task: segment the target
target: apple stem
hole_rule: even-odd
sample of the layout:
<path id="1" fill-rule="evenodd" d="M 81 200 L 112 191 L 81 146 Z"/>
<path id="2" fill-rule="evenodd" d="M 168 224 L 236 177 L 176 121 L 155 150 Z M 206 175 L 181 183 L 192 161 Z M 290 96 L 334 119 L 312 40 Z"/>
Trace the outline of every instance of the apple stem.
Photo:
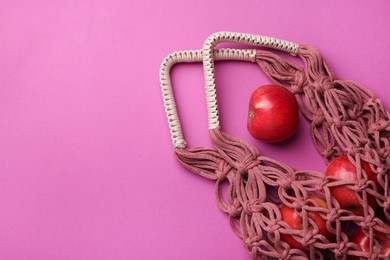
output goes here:
<path id="1" fill-rule="evenodd" d="M 251 110 L 248 115 L 248 120 L 252 120 L 254 118 L 255 112 L 252 110 Z"/>

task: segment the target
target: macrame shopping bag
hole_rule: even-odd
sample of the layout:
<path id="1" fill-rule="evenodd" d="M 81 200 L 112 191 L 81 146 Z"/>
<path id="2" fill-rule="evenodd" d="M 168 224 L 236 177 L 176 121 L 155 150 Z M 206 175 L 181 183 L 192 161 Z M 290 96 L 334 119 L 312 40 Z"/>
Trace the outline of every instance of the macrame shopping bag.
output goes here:
<path id="1" fill-rule="evenodd" d="M 167 56 L 161 64 L 160 79 L 165 109 L 173 143 L 175 156 L 190 171 L 216 182 L 216 202 L 220 209 L 228 215 L 231 228 L 243 241 L 250 254 L 256 259 L 346 259 L 354 257 L 365 259 L 387 259 L 384 255 L 376 249 L 381 247 L 373 237 L 375 232 L 380 232 L 390 237 L 390 232 L 385 223 L 390 219 L 390 114 L 381 101 L 371 91 L 355 82 L 337 79 L 318 51 L 312 47 L 270 37 L 239 33 L 221 32 L 210 36 L 205 42 L 202 50 L 188 51 L 178 51 Z M 217 60 L 237 60 L 257 63 L 269 78 L 275 83 L 285 87 L 295 94 L 300 110 L 310 123 L 310 128 L 314 145 L 327 163 L 345 153 L 357 169 L 358 181 L 354 182 L 325 177 L 321 172 L 298 170 L 260 154 L 256 148 L 248 143 L 223 132 L 219 123 L 214 64 Z M 203 62 L 207 101 L 209 134 L 214 148 L 187 148 L 177 111 L 169 73 L 173 65 L 182 62 Z M 354 190 L 363 207 L 363 215 L 355 215 L 350 211 L 341 208 L 339 203 L 331 196 L 330 187 L 345 185 Z M 246 49 L 214 49 L 219 42 L 233 42 L 258 47 L 264 47 L 289 53 L 302 59 L 304 63 L 304 69 L 277 54 L 260 48 Z M 282 204 L 294 209 L 302 219 L 303 230 L 295 230 L 282 220 L 280 209 Z M 370 248 L 369 252 L 362 251 L 359 246 L 350 241 L 351 226 L 360 227 L 368 237 Z M 328 231 L 335 236 L 330 240 L 320 234 L 317 225 L 308 215 L 312 212 L 317 212 L 325 220 Z M 368 180 L 367 174 L 362 167 L 362 161 L 368 162 L 378 179 L 379 186 Z M 308 250 L 302 250 L 291 247 L 281 239 L 281 235 L 290 235 Z M 322 207 L 310 197 L 310 193 L 323 197 L 328 207 Z M 374 197 L 378 205 L 376 211 L 368 204 L 368 197 Z M 224 195 L 222 187 L 226 183 L 229 187 Z"/>

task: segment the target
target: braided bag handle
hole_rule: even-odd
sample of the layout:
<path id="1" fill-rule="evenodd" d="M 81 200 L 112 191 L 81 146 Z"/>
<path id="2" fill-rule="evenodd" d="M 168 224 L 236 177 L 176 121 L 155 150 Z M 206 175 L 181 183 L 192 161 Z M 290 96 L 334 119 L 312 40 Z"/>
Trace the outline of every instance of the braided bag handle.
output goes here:
<path id="1" fill-rule="evenodd" d="M 390 135 L 389 114 L 381 102 L 367 89 L 354 82 L 337 80 L 328 66 L 317 51 L 310 46 L 300 45 L 268 37 L 236 33 L 218 33 L 211 36 L 206 40 L 203 51 L 179 52 L 168 56 L 162 64 L 160 76 L 166 110 L 176 157 L 187 168 L 197 174 L 216 181 L 216 201 L 221 210 L 227 213 L 233 231 L 243 239 L 246 247 L 255 259 L 336 259 L 342 259 L 348 256 L 356 256 L 365 259 L 386 259 L 383 255 L 373 250 L 377 245 L 373 237 L 375 230 L 389 235 L 382 220 L 375 216 L 374 210 L 368 205 L 367 197 L 372 196 L 376 199 L 383 217 L 389 219 L 389 139 Z M 327 162 L 345 152 L 358 169 L 358 183 L 327 179 L 322 173 L 310 171 L 299 171 L 270 158 L 260 155 L 256 148 L 245 142 L 222 132 L 219 125 L 214 72 L 214 60 L 232 59 L 256 62 L 273 81 L 290 89 L 296 96 L 302 112 L 311 123 L 311 130 L 315 146 Z M 186 148 L 176 110 L 169 78 L 170 67 L 177 62 L 200 62 L 202 57 L 204 66 L 210 135 L 215 149 L 200 148 Z M 264 50 L 240 50 L 240 55 L 232 55 L 238 50 L 224 50 L 225 56 L 213 48 L 220 41 L 238 42 L 255 46 L 269 47 L 280 50 L 286 51 L 303 59 L 305 63 L 305 70 L 275 54 Z M 364 214 L 358 217 L 346 209 L 341 209 L 339 203 L 331 197 L 329 187 L 348 184 L 356 193 L 364 208 Z M 361 227 L 369 237 L 371 251 L 367 254 L 349 240 L 350 233 L 344 230 L 344 226 L 352 223 Z M 291 228 L 282 220 L 279 207 L 282 203 L 295 209 L 303 220 L 303 231 L 299 232 Z M 318 212 L 326 222 L 328 231 L 335 235 L 335 239 L 330 241 L 318 232 L 318 228 L 308 215 L 312 212 Z M 379 187 L 367 180 L 367 175 L 360 165 L 362 160 L 368 162 L 377 175 Z M 294 249 L 280 239 L 281 235 L 291 235 L 309 251 Z M 315 193 L 326 199 L 328 208 L 321 207 L 309 197 L 309 193 Z M 228 184 L 227 196 L 224 196 L 221 188 L 224 183 Z"/>

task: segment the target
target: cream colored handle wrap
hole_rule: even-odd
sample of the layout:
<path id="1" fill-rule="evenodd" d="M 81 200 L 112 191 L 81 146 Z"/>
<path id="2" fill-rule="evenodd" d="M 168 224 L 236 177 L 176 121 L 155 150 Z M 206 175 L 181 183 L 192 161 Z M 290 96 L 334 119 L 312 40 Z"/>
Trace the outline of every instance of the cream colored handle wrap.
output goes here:
<path id="1" fill-rule="evenodd" d="M 217 32 L 208 37 L 203 46 L 203 61 L 205 81 L 205 86 L 208 116 L 208 124 L 209 130 L 215 129 L 220 127 L 219 122 L 217 99 L 215 81 L 214 61 L 216 58 L 213 51 L 214 47 L 219 43 L 224 42 L 229 42 L 240 43 L 253 46 L 262 47 L 266 47 L 286 52 L 296 56 L 298 51 L 299 45 L 296 43 L 271 37 L 250 34 L 230 32 Z"/>
<path id="2" fill-rule="evenodd" d="M 192 51 L 180 51 L 172 53 L 165 58 L 161 64 L 160 71 L 160 82 L 164 105 L 169 127 L 172 141 L 175 148 L 186 148 L 186 143 L 183 134 L 181 125 L 176 107 L 176 104 L 170 78 L 170 71 L 173 66 L 178 63 L 183 63 L 202 62 L 203 58 L 203 50 L 194 50 Z M 248 61 L 255 62 L 256 51 L 254 49 L 250 50 L 221 49 L 217 50 L 212 50 L 212 56 L 214 60 L 229 60 Z"/>

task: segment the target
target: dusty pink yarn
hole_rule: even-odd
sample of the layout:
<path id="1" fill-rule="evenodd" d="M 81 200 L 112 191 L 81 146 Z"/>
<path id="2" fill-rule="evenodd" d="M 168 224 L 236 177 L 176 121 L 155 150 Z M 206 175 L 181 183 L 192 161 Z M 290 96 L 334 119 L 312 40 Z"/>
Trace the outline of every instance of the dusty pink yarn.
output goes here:
<path id="1" fill-rule="evenodd" d="M 318 51 L 309 46 L 301 45 L 298 54 L 305 64 L 304 69 L 274 53 L 262 50 L 257 50 L 256 61 L 272 81 L 289 89 L 296 95 L 302 114 L 311 122 L 311 132 L 314 145 L 327 163 L 345 153 L 357 168 L 359 181 L 354 183 L 341 180 L 334 181 L 318 172 L 296 170 L 280 162 L 264 156 L 252 145 L 229 135 L 218 129 L 211 130 L 210 135 L 214 148 L 175 148 L 175 154 L 178 160 L 192 172 L 216 182 L 216 202 L 220 209 L 227 214 L 233 231 L 242 239 L 251 255 L 257 259 L 344 259 L 348 256 L 358 256 L 364 259 L 386 259 L 377 252 L 366 253 L 361 251 L 358 246 L 350 241 L 350 231 L 344 227 L 354 224 L 361 227 L 370 238 L 371 249 L 374 245 L 373 234 L 375 230 L 390 235 L 382 219 L 390 220 L 390 115 L 382 103 L 371 91 L 355 82 L 337 79 Z M 364 208 L 364 216 L 358 216 L 340 207 L 337 201 L 331 197 L 329 187 L 347 184 L 355 190 Z M 280 208 L 282 204 L 295 208 L 303 220 L 303 231 L 292 230 L 281 218 Z M 318 233 L 318 227 L 308 216 L 309 212 L 319 212 L 326 221 L 328 230 L 335 235 L 335 241 L 329 241 Z M 288 244 L 280 240 L 280 234 L 290 234 L 303 245 L 309 249 L 309 253 L 296 249 L 291 249 Z M 367 179 L 367 175 L 360 165 L 362 160 L 367 161 L 377 176 L 380 188 Z M 316 193 L 326 199 L 328 208 L 319 207 L 315 201 L 308 199 L 310 193 Z M 367 203 L 367 194 L 375 197 L 380 209 L 375 212 Z M 223 194 L 222 186 L 228 184 L 227 194 Z"/>

